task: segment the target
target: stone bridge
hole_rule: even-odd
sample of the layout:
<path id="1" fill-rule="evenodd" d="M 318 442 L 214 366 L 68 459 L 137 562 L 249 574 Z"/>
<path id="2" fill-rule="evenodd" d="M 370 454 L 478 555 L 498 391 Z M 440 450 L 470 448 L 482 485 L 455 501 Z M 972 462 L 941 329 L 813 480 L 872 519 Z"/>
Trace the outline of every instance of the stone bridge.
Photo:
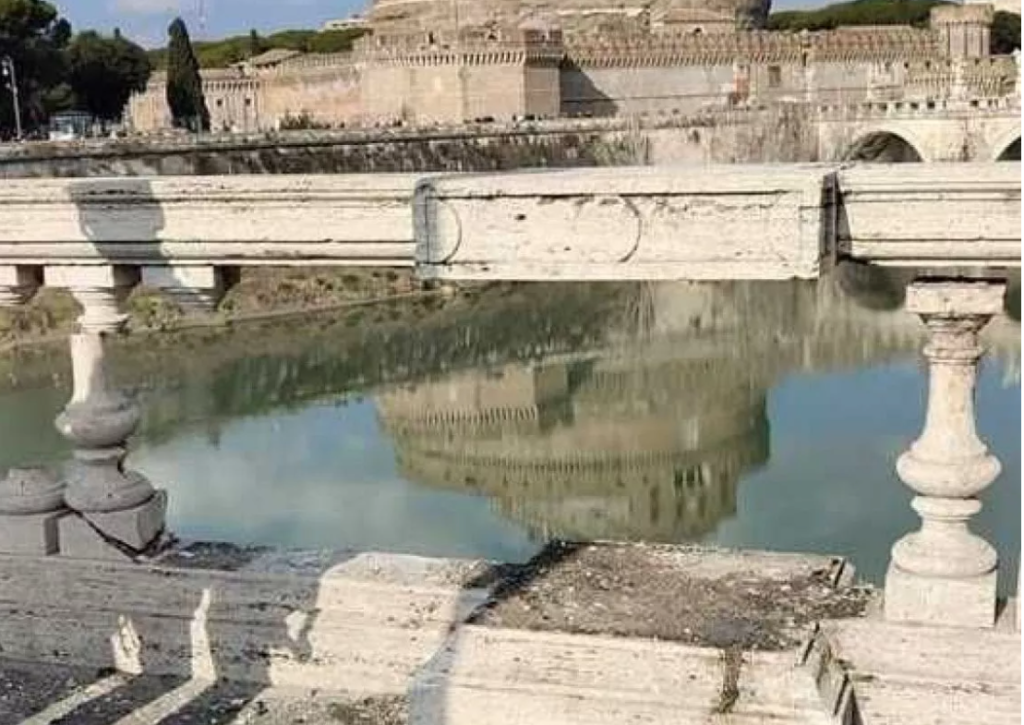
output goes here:
<path id="1" fill-rule="evenodd" d="M 1020 266 L 1020 165 L 981 164 L 600 169 L 489 175 L 348 177 L 227 177 L 8 182 L 0 207 L 0 283 L 6 303 L 22 303 L 42 284 L 67 288 L 83 307 L 78 333 L 71 336 L 74 393 L 57 423 L 85 468 L 58 497 L 21 498 L 18 485 L 0 510 L 0 549 L 35 541 L 33 553 L 69 554 L 106 547 L 109 535 L 136 554 L 150 546 L 162 530 L 167 496 L 124 466 L 125 442 L 139 421 L 139 410 L 108 385 L 105 338 L 125 323 L 119 304 L 139 280 L 206 305 L 217 301 L 224 269 L 239 265 L 415 264 L 426 277 L 442 280 L 684 280 L 816 279 L 840 265 L 927 268 L 934 274 L 912 275 L 903 307 L 925 321 L 930 382 L 924 431 L 896 465 L 900 478 L 918 494 L 913 503 L 923 527 L 895 542 L 886 581 L 885 616 L 894 621 L 979 627 L 995 626 L 997 553 L 966 526 L 981 507 L 976 497 L 997 477 L 1001 466 L 976 435 L 973 402 L 982 328 L 1004 309 L 1006 268 Z M 601 383 L 617 385 L 614 370 Z M 651 319 L 641 304 L 637 319 Z M 65 505 L 85 517 L 66 516 Z"/>
<path id="2" fill-rule="evenodd" d="M 1020 98 L 1014 97 L 978 98 L 967 101 L 891 101 L 865 102 L 847 105 L 824 105 L 817 108 L 816 120 L 819 158 L 826 160 L 922 161 L 1020 161 L 1021 117 Z"/>
<path id="3" fill-rule="evenodd" d="M 710 107 L 689 114 L 543 120 L 534 122 L 464 124 L 443 126 L 284 132 L 264 135 L 212 134 L 198 138 L 177 136 L 83 141 L 72 144 L 33 143 L 0 148 L 0 177 L 13 178 L 257 174 L 338 174 L 396 172 L 428 173 L 507 170 L 515 168 L 696 163 L 740 163 L 861 160 L 966 161 L 1019 160 L 1020 101 L 1015 95 L 969 96 L 962 100 L 880 100 L 825 103 L 792 98 L 766 105 L 730 106 L 721 98 L 709 99 Z"/>

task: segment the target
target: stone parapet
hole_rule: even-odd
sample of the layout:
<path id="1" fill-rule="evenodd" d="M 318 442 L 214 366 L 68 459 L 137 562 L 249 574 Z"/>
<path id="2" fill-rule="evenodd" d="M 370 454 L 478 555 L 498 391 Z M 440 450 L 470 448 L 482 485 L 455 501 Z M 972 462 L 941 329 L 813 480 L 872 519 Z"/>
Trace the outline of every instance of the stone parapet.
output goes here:
<path id="1" fill-rule="evenodd" d="M 506 30 L 489 36 L 474 32 L 423 34 L 365 38 L 357 44 L 356 57 L 363 63 L 391 65 L 472 65 L 536 63 L 557 64 L 564 55 L 561 32 L 545 33 L 527 30 Z"/>
<path id="2" fill-rule="evenodd" d="M 581 67 L 609 67 L 639 65 L 715 65 L 735 62 L 756 63 L 852 62 L 939 57 L 934 34 L 928 30 L 899 26 L 861 30 L 855 28 L 809 33 L 789 33 L 762 31 L 704 34 L 669 32 L 626 34 L 603 37 L 590 34 L 566 34 L 565 41 L 567 58 Z"/>

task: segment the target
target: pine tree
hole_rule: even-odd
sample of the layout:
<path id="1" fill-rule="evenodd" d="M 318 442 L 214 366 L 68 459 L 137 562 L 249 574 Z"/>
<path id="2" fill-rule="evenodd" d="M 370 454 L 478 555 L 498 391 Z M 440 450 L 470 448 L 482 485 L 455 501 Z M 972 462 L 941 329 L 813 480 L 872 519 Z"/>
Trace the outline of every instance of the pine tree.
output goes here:
<path id="1" fill-rule="evenodd" d="M 195 132 L 210 131 L 210 116 L 205 102 L 198 62 L 195 56 L 185 24 L 180 18 L 176 18 L 168 28 L 169 37 L 166 94 L 174 126 L 187 128 Z"/>
<path id="2" fill-rule="evenodd" d="M 255 29 L 251 29 L 249 37 L 249 57 L 251 58 L 259 55 L 262 51 L 263 42 L 258 33 Z"/>

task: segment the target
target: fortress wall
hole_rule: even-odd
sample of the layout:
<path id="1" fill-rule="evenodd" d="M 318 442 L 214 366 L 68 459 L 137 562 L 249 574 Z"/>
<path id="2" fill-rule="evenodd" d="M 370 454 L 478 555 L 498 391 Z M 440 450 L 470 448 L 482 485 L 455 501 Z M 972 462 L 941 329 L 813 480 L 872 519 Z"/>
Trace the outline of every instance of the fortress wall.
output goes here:
<path id="1" fill-rule="evenodd" d="M 129 99 L 127 116 L 130 126 L 137 132 L 149 133 L 171 127 L 172 121 L 165 94 L 166 90 L 164 84 L 150 81 L 145 92 L 141 94 L 133 94 Z"/>
<path id="2" fill-rule="evenodd" d="M 806 97 L 808 73 L 806 69 L 799 63 L 788 62 L 782 63 L 756 64 L 749 67 L 746 73 L 748 81 L 750 97 L 761 101 L 774 102 L 787 100 L 794 101 L 802 100 Z"/>
<path id="3" fill-rule="evenodd" d="M 204 94 L 210 115 L 211 129 L 226 131 L 251 132 L 260 129 L 261 107 L 264 102 L 264 90 L 256 79 L 239 79 L 231 82 L 226 81 L 204 82 Z"/>
<path id="4" fill-rule="evenodd" d="M 500 120 L 509 120 L 524 113 L 526 93 L 524 67 L 520 64 L 465 65 L 462 76 L 462 92 L 466 95 L 465 110 L 465 121 L 488 116 Z"/>
<path id="5" fill-rule="evenodd" d="M 682 114 L 694 113 L 707 106 L 721 106 L 736 86 L 732 65 L 710 65 L 703 66 L 595 67 L 563 70 L 561 82 L 561 101 L 563 115 L 593 115 L 591 116 L 654 114 L 665 111 L 677 111 Z"/>
<path id="6" fill-rule="evenodd" d="M 465 111 L 463 69 L 456 64 L 444 65 L 412 66 L 406 70 L 405 79 L 410 89 L 408 111 L 403 117 L 420 122 L 459 122 L 463 120 Z"/>
<path id="7" fill-rule="evenodd" d="M 557 66 L 552 64 L 547 66 L 534 66 L 528 65 L 523 69 L 524 81 L 524 112 L 541 118 L 554 118 L 559 116 L 561 108 L 560 99 L 560 87 L 559 70 Z"/>
<path id="8" fill-rule="evenodd" d="M 317 122 L 328 125 L 350 124 L 358 120 L 362 113 L 361 80 L 363 75 L 355 65 L 333 68 L 328 72 L 320 72 L 309 74 L 283 74 L 269 77 L 264 81 L 263 103 L 260 113 L 266 120 L 261 124 L 261 128 L 276 128 L 277 122 L 288 116 L 295 117 L 306 113 Z"/>
<path id="9" fill-rule="evenodd" d="M 379 65 L 366 68 L 360 90 L 362 110 L 368 119 L 388 119 L 401 118 L 407 105 L 408 94 L 411 90 L 408 75 L 412 72 L 411 68 L 393 65 Z"/>
<path id="10" fill-rule="evenodd" d="M 870 64 L 840 61 L 815 62 L 812 70 L 814 97 L 819 103 L 838 103 L 859 100 L 867 97 L 867 89 L 872 78 Z"/>
<path id="11" fill-rule="evenodd" d="M 66 144 L 34 143 L 0 150 L 0 178 L 133 176 L 286 173 L 339 173 L 482 171 L 537 167 L 566 167 L 697 162 L 774 161 L 812 161 L 818 143 L 803 144 L 806 126 L 796 109 L 776 109 L 751 117 L 751 112 L 717 113 L 713 119 L 693 119 L 673 116 L 645 121 L 641 125 L 614 119 L 565 120 L 526 125 L 472 124 L 456 128 L 407 130 L 401 129 L 289 132 L 243 136 L 212 135 L 195 139 L 186 135 Z"/>
<path id="12" fill-rule="evenodd" d="M 461 94 L 462 83 L 459 66 L 453 64 L 420 66 L 399 64 L 367 66 L 365 73 L 366 80 L 361 89 L 362 109 L 366 118 L 384 121 L 399 119 L 425 123 L 438 122 L 460 122 L 463 116 L 463 104 Z"/>

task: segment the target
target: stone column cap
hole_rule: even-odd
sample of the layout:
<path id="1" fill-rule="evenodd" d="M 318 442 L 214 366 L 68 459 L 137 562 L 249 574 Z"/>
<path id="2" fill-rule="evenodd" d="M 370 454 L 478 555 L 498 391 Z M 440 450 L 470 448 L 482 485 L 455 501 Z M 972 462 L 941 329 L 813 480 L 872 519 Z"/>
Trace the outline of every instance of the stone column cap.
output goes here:
<path id="1" fill-rule="evenodd" d="M 908 286 L 906 298 L 906 309 L 913 313 L 953 317 L 973 315 L 996 315 L 1002 310 L 1006 284 L 1001 281 L 980 280 L 976 281 L 924 280 L 915 282 Z"/>

